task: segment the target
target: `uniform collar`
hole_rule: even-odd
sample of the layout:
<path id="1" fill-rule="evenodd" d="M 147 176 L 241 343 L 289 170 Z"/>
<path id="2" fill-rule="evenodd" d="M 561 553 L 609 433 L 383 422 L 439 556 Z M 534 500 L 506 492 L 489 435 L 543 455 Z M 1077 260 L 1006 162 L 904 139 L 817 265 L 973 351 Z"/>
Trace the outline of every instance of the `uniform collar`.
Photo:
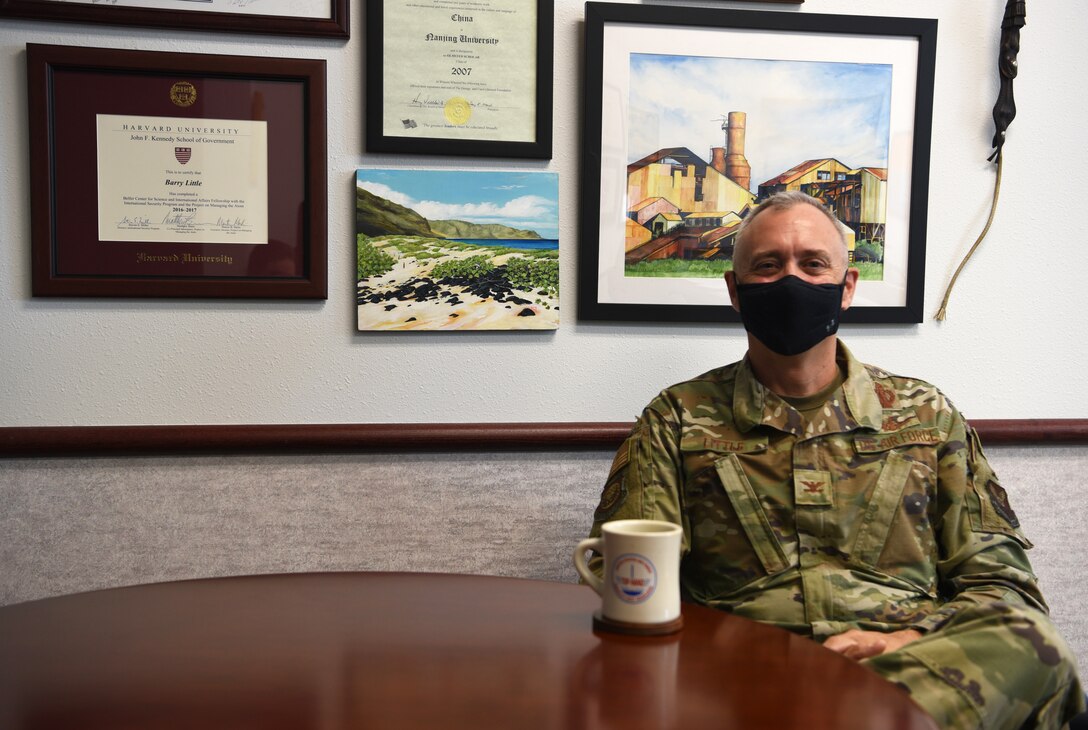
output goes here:
<path id="1" fill-rule="evenodd" d="M 734 422 L 741 431 L 746 432 L 758 425 L 765 425 L 800 436 L 805 435 L 805 425 L 799 414 L 784 401 L 758 381 L 753 372 L 747 353 L 739 365 L 734 386 L 733 401 Z M 846 372 L 842 390 L 844 397 L 838 408 L 832 408 L 832 416 L 817 432 L 847 431 L 859 428 L 880 429 L 883 415 L 881 402 L 876 391 L 876 386 L 865 366 L 857 360 L 841 341 L 837 342 L 836 359 Z"/>

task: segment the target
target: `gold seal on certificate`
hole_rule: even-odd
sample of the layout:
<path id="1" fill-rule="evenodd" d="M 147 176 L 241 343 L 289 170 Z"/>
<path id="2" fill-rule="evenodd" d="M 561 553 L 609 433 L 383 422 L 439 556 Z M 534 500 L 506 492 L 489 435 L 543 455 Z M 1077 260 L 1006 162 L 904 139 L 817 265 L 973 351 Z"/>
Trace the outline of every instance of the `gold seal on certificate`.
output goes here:
<path id="1" fill-rule="evenodd" d="M 444 110 L 445 118 L 452 124 L 460 126 L 468 122 L 471 115 L 471 107 L 468 101 L 460 97 L 452 97 L 446 104 Z"/>
<path id="2" fill-rule="evenodd" d="M 173 84 L 170 91 L 170 99 L 177 107 L 189 107 L 195 103 L 197 95 L 197 91 L 195 87 L 192 83 L 185 81 L 181 81 Z"/>

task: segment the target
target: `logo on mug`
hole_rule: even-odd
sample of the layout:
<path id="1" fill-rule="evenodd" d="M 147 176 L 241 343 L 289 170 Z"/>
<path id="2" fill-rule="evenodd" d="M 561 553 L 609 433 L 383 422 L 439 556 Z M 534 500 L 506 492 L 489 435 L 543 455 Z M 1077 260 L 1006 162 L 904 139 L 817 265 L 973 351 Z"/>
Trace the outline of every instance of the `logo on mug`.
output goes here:
<path id="1" fill-rule="evenodd" d="M 652 562 L 644 556 L 636 554 L 625 554 L 617 558 L 613 564 L 613 569 L 611 573 L 613 590 L 620 599 L 628 603 L 640 603 L 645 601 L 654 593 L 657 583 L 657 572 Z"/>

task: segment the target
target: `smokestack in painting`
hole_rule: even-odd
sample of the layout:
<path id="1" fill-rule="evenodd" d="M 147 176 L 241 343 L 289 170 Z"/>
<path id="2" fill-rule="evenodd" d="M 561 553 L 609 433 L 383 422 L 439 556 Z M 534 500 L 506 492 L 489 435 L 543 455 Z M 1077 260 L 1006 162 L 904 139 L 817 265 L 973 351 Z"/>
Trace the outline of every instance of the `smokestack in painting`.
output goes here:
<path id="1" fill-rule="evenodd" d="M 725 165 L 726 149 L 723 147 L 713 147 L 711 150 L 712 156 L 711 167 L 723 175 L 726 175 L 726 163 Z"/>
<path id="2" fill-rule="evenodd" d="M 748 190 L 751 182 L 751 168 L 744 154 L 746 123 L 746 113 L 734 111 L 728 113 L 728 123 L 726 135 L 727 148 L 724 160 L 724 174 L 746 190 Z M 717 161 L 718 147 L 714 151 L 715 162 Z M 714 164 L 715 169 L 721 169 L 718 165 Z"/>

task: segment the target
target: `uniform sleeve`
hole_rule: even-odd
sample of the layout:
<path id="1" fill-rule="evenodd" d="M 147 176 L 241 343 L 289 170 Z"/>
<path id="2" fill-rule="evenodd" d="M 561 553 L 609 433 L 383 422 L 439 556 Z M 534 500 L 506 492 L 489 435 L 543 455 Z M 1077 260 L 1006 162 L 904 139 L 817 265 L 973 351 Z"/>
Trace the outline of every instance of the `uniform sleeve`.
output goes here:
<path id="1" fill-rule="evenodd" d="M 957 411 L 952 410 L 949 436 L 939 455 L 937 494 L 939 555 L 937 570 L 941 597 L 947 601 L 940 609 L 916 624 L 915 628 L 924 631 L 938 629 L 963 607 L 997 601 L 1032 607 L 1047 612 L 1047 608 L 1026 553 L 1031 544 L 1021 532 L 1019 521 L 999 480 L 983 454 L 978 436 Z"/>
<path id="2" fill-rule="evenodd" d="M 682 541 L 682 555 L 689 551 L 688 531 L 682 503 L 683 467 L 679 443 L 679 428 L 671 412 L 660 398 L 645 410 L 632 431 L 616 453 L 605 484 L 590 533 L 591 537 L 599 537 L 602 523 L 623 519 L 654 519 L 680 524 L 684 529 Z M 600 557 L 595 555 L 588 564 L 599 573 Z"/>

